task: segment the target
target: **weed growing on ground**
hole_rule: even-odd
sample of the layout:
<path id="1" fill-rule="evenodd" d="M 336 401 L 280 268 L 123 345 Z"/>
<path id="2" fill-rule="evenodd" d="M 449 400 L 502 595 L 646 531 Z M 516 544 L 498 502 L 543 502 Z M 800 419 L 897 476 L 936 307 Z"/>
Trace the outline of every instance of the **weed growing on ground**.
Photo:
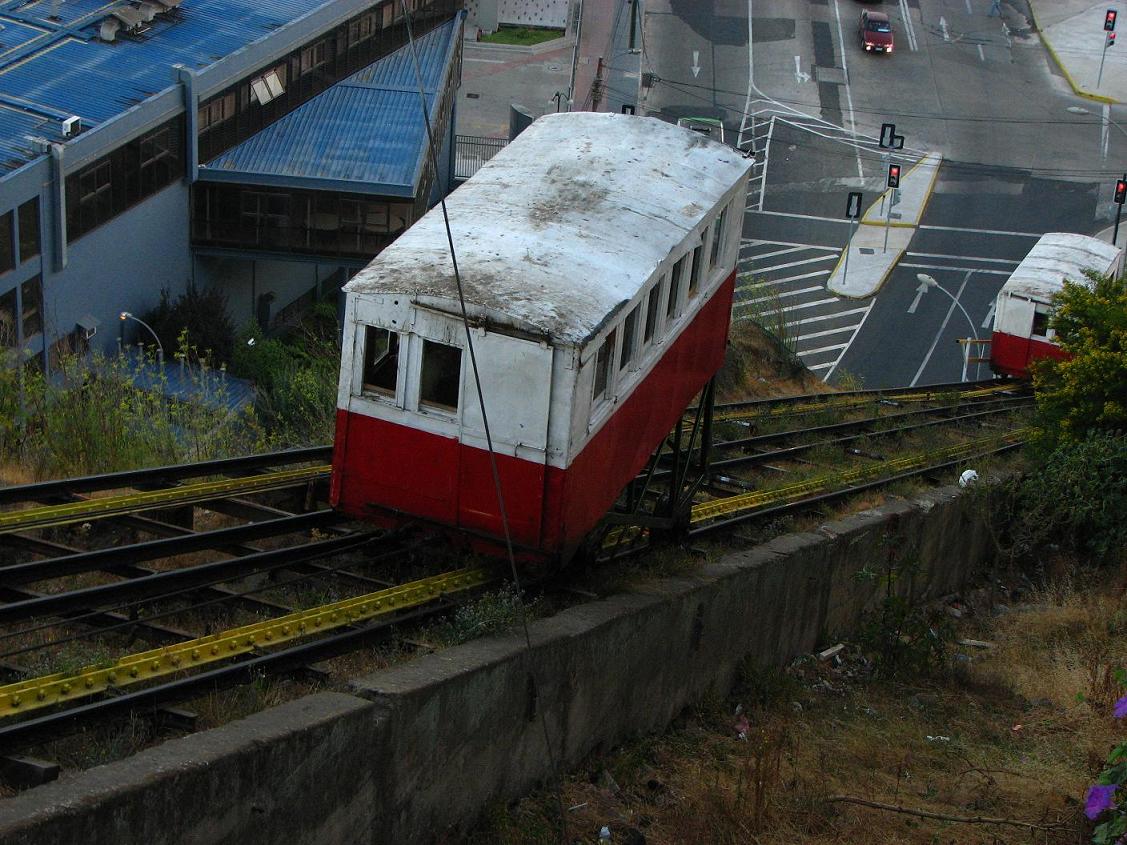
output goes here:
<path id="1" fill-rule="evenodd" d="M 459 607 L 454 612 L 425 627 L 421 634 L 422 639 L 435 645 L 450 646 L 488 635 L 508 631 L 518 626 L 526 613 L 530 618 L 536 615 L 540 602 L 539 598 L 523 599 L 514 586 L 508 585 L 498 590 L 486 593 L 475 600 Z"/>

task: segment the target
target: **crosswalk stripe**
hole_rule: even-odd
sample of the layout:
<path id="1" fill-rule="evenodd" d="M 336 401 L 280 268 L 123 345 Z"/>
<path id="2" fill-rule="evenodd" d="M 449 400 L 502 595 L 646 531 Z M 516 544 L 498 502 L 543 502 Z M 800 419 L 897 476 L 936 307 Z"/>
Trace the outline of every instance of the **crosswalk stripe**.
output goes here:
<path id="1" fill-rule="evenodd" d="M 792 262 L 764 267 L 756 267 L 754 272 L 765 273 L 789 268 L 811 263 L 822 262 L 829 260 L 836 260 L 837 256 L 831 254 L 798 260 Z M 745 263 L 753 263 L 758 256 L 754 258 L 745 260 Z"/>
<path id="2" fill-rule="evenodd" d="M 788 297 L 792 297 L 814 292 L 824 291 L 824 287 L 820 285 L 815 286 L 796 290 L 788 290 L 771 296 L 754 298 L 755 299 L 744 300 L 749 303 L 756 303 L 769 302 Z"/>
<path id="3" fill-rule="evenodd" d="M 828 269 L 792 276 L 777 279 L 749 281 L 737 286 L 737 290 L 757 285 L 764 284 L 776 285 L 792 281 L 796 281 L 821 276 L 827 276 L 832 272 Z"/>
<path id="4" fill-rule="evenodd" d="M 848 343 L 838 344 L 809 350 L 805 350 L 800 354 L 805 355 L 812 355 L 844 349 L 848 346 Z"/>
<path id="5" fill-rule="evenodd" d="M 868 307 L 864 307 L 835 313 L 807 318 L 786 323 L 785 326 L 790 327 L 824 321 L 866 312 Z"/>
<path id="6" fill-rule="evenodd" d="M 856 326 L 848 326 L 800 335 L 795 338 L 796 341 L 808 340 L 848 332 L 852 332 Z"/>

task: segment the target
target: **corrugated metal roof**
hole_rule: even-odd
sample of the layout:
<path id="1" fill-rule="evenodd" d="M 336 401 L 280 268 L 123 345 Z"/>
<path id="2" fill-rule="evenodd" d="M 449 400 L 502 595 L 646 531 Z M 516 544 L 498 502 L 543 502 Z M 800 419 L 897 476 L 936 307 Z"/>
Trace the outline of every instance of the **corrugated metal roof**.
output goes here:
<path id="1" fill-rule="evenodd" d="M 136 38 L 120 36 L 113 44 L 94 38 L 100 22 L 117 3 L 100 0 L 66 0 L 53 5 L 51 0 L 23 4 L 23 0 L 9 0 L 0 4 L 0 94 L 28 100 L 28 114 L 63 112 L 80 116 L 85 127 L 94 127 L 173 85 L 171 66 L 177 62 L 198 71 L 320 8 L 333 5 L 339 0 L 189 0 L 174 14 L 156 16 L 145 34 Z M 0 134 L 0 147 L 6 151 L 18 146 L 18 137 Z M 24 162 L 0 161 L 0 171 L 12 169 Z M 58 20 L 49 19 L 53 11 L 58 11 Z M 8 126 L 0 119 L 0 132 Z"/>
<path id="2" fill-rule="evenodd" d="M 1098 273 L 1117 272 L 1122 262 L 1123 250 L 1114 245 L 1088 236 L 1071 233 L 1045 233 L 1021 262 L 1003 286 L 1000 297 L 1014 295 L 1039 301 L 1048 302 L 1054 294 L 1063 289 L 1064 279 L 1077 283 L 1090 283 L 1083 271 L 1092 270 Z"/>
<path id="3" fill-rule="evenodd" d="M 25 112 L 0 106 L 0 169 L 13 169 L 22 165 L 34 153 L 27 136 L 50 137 L 57 139 L 60 131 L 54 128 L 58 125 L 44 117 L 29 114 Z M 47 126 L 48 122 L 54 125 Z"/>
<path id="4" fill-rule="evenodd" d="M 426 155 L 426 135 L 410 47 L 404 47 L 335 85 L 260 132 L 200 168 L 200 179 L 221 173 L 224 181 L 268 181 L 274 185 L 278 179 L 304 179 L 355 184 L 333 186 L 343 190 L 406 196 L 412 195 L 421 159 Z M 434 113 L 445 68 L 452 55 L 460 29 L 460 17 L 427 33 L 416 42 L 429 112 Z"/>

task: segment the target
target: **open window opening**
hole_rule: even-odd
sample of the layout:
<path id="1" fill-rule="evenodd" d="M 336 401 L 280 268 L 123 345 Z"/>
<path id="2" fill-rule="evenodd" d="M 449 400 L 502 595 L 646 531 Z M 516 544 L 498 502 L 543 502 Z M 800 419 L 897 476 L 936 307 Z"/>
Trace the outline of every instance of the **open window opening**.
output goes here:
<path id="1" fill-rule="evenodd" d="M 461 357 L 462 353 L 460 348 L 424 339 L 423 343 L 419 401 L 420 405 L 448 412 L 458 411 L 461 377 Z"/>
<path id="2" fill-rule="evenodd" d="M 595 364 L 593 394 L 593 403 L 597 403 L 608 395 L 609 385 L 610 362 L 613 354 L 616 340 L 616 330 L 610 333 L 598 351 Z"/>
<path id="3" fill-rule="evenodd" d="M 398 372 L 399 350 L 399 335 L 387 329 L 371 326 L 365 326 L 365 341 L 363 375 L 363 390 L 391 397 L 396 396 Z"/>
<path id="4" fill-rule="evenodd" d="M 1047 338 L 1052 337 L 1049 325 L 1051 313 L 1038 307 L 1034 314 L 1031 335 L 1036 337 Z"/>
<path id="5" fill-rule="evenodd" d="M 626 318 L 623 327 L 623 341 L 620 356 L 619 368 L 624 370 L 634 357 L 635 353 L 635 344 L 637 323 L 640 306 L 636 306 Z"/>

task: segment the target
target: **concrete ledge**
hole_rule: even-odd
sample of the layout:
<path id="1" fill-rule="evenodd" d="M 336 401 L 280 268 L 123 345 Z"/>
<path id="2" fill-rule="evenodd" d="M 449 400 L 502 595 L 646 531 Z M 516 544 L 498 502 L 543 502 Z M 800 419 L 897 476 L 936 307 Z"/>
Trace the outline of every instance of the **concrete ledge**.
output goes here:
<path id="1" fill-rule="evenodd" d="M 666 726 L 683 708 L 710 692 L 725 693 L 744 665 L 779 665 L 851 630 L 884 595 L 880 582 L 854 577 L 863 567 L 880 572 L 892 551 L 919 562 L 914 574 L 896 581 L 898 592 L 919 597 L 952 593 L 993 556 L 993 544 L 973 498 L 951 487 L 910 502 L 899 501 L 732 555 L 689 576 L 657 580 L 633 591 L 578 606 L 531 624 L 531 649 L 513 635 L 485 638 L 355 680 L 351 695 L 320 693 L 166 745 L 0 803 L 0 840 L 7 845 L 70 845 L 75 842 L 218 843 L 333 842 L 427 842 L 465 830 L 489 801 L 518 798 L 553 774 L 553 761 L 572 768 L 592 751 Z"/>

